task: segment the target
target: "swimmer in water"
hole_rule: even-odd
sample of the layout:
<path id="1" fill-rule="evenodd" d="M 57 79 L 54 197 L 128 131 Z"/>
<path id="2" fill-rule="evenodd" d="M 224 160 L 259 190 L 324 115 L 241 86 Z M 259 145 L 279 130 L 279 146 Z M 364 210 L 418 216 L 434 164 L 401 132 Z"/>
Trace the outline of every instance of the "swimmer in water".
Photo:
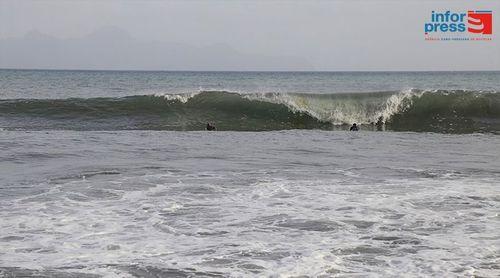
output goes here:
<path id="1" fill-rule="evenodd" d="M 216 129 L 217 128 L 213 125 L 207 122 L 206 129 L 206 130 L 211 131 L 215 131 Z"/>
<path id="2" fill-rule="evenodd" d="M 350 131 L 358 131 L 359 129 L 356 123 L 355 123 L 350 127 Z"/>

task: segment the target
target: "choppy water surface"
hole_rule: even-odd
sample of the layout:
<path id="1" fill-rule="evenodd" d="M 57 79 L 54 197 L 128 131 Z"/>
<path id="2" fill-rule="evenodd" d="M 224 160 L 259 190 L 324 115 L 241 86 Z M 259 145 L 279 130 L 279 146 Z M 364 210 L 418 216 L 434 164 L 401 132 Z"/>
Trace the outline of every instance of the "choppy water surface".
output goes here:
<path id="1" fill-rule="evenodd" d="M 499 277 L 500 271 L 500 72 L 295 73 L 291 72 L 128 72 L 0 70 L 0 277 L 289 277 L 293 276 L 386 277 Z M 341 131 L 354 122 L 361 124 L 361 131 L 356 133 Z M 207 121 L 215 122 L 218 132 L 202 132 Z"/>
<path id="2" fill-rule="evenodd" d="M 500 91 L 500 71 L 482 72 L 217 72 L 149 71 L 83 71 L 61 70 L 12 70 L 0 69 L 0 99 L 51 99 L 78 98 L 117 97 L 139 95 L 161 95 L 191 93 L 201 91 L 226 91 L 244 93 L 303 93 L 324 94 L 393 91 L 398 91 L 413 88 L 425 90 L 432 90 L 436 89 L 455 90 Z"/>
<path id="3" fill-rule="evenodd" d="M 73 277 L 178 277 L 300 276 L 382 276 L 386 277 L 419 276 L 449 277 L 462 276 L 499 277 L 500 271 L 500 136 L 488 134 L 451 135 L 424 133 L 297 130 L 268 132 L 90 131 L 4 131 L 0 135 L 0 276 Z"/>

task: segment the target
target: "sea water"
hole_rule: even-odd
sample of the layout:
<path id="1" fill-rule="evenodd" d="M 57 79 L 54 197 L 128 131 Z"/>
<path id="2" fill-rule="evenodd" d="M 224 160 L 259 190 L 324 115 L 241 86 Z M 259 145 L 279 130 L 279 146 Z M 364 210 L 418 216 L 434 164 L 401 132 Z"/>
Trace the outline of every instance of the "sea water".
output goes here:
<path id="1" fill-rule="evenodd" d="M 499 86 L 499 73 L 225 73 L 153 72 L 16 71 L 1 70 L 0 76 L 0 276 L 47 277 L 262 277 L 318 276 L 361 277 L 469 276 L 496 277 L 500 274 L 500 138 L 495 129 Z M 360 132 L 347 132 L 342 129 L 351 119 L 363 124 Z M 206 117 L 220 128 L 217 132 L 203 131 Z M 384 116 L 380 125 L 370 123 L 373 115 Z M 425 120 L 420 124 L 413 122 L 412 113 Z M 389 103 L 404 100 L 392 110 Z M 335 123 L 342 113 L 350 117 Z M 460 121 L 471 121 L 470 126 L 458 125 Z M 427 121 L 425 112 L 437 122 Z"/>

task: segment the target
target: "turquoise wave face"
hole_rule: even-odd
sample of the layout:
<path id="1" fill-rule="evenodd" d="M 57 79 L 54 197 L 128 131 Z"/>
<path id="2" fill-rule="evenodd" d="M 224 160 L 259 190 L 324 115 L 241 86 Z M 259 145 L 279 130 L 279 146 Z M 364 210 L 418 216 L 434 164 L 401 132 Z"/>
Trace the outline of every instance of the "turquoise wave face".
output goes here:
<path id="1" fill-rule="evenodd" d="M 499 133 L 500 129 L 500 94 L 492 92 L 487 93 L 471 91 L 431 91 L 410 90 L 399 92 L 350 93 L 338 94 L 282 94 L 278 93 L 256 94 L 242 94 L 220 91 L 206 91 L 190 95 L 165 95 L 161 96 L 145 95 L 115 98 L 29 99 L 0 100 L 0 127 L 6 129 L 26 129 L 125 130 L 134 129 L 157 130 L 203 130 L 207 122 L 214 123 L 219 130 L 248 131 L 258 131 L 292 129 L 346 129 L 353 123 L 362 124 L 362 129 L 375 130 L 424 131 L 454 133 L 487 132 Z"/>

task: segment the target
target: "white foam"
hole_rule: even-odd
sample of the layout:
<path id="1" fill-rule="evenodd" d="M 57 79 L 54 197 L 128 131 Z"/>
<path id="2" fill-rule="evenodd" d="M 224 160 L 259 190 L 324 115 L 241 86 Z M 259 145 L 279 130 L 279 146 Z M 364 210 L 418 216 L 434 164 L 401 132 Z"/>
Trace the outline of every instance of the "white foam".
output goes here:
<path id="1" fill-rule="evenodd" d="M 397 93 L 392 94 L 388 98 L 384 96 L 374 97 L 366 95 L 366 98 L 358 98 L 352 99 L 348 97 L 335 97 L 335 94 L 330 97 L 323 97 L 316 95 L 279 93 L 255 94 L 244 95 L 247 99 L 265 101 L 285 105 L 293 111 L 306 113 L 320 120 L 330 122 L 336 125 L 357 123 L 366 124 L 377 123 L 380 119 L 383 122 L 387 121 L 393 115 L 409 107 L 412 103 L 412 98 L 421 96 L 425 91 L 411 89 L 407 89 Z"/>
<path id="2" fill-rule="evenodd" d="M 163 93 L 155 93 L 154 96 L 158 97 L 162 97 L 170 101 L 178 101 L 182 103 L 186 103 L 192 98 L 200 93 L 201 92 L 193 92 L 191 93 L 181 93 L 177 94 Z"/>
<path id="3" fill-rule="evenodd" d="M 486 262 L 496 263 L 500 244 L 499 229 L 498 175 L 483 173 L 477 176 L 452 175 L 453 169 L 430 168 L 429 160 L 436 160 L 437 154 L 429 149 L 421 150 L 434 155 L 414 165 L 398 165 L 412 160 L 408 156 L 430 145 L 429 137 L 443 145 L 432 150 L 442 151 L 441 161 L 452 161 L 463 156 L 460 148 L 474 138 L 468 135 L 449 137 L 437 135 L 374 134 L 363 138 L 379 138 L 374 141 L 351 140 L 345 133 L 298 131 L 285 138 L 282 133 L 228 134 L 230 141 L 208 136 L 199 139 L 213 147 L 188 141 L 199 135 L 181 133 L 173 147 L 171 137 L 157 137 L 153 134 L 138 133 L 139 138 L 152 138 L 148 146 L 156 151 L 159 145 L 168 145 L 177 150 L 189 145 L 190 151 L 164 163 L 177 171 L 158 169 L 119 171 L 124 174 L 88 176 L 86 180 L 57 180 L 46 193 L 0 199 L 0 266 L 21 267 L 31 269 L 51 268 L 116 277 L 127 276 L 126 267 L 193 268 L 200 272 L 219 271 L 232 276 L 326 276 L 358 274 L 362 276 L 440 276 L 473 275 L 491 277 L 498 276 L 498 269 L 485 267 Z M 496 138 L 488 146 L 489 154 L 472 149 L 468 150 L 478 162 L 462 166 L 462 170 L 480 167 L 488 169 L 484 162 L 494 163 Z M 133 153 L 128 145 L 116 152 L 131 166 L 141 162 L 132 156 L 144 152 L 143 145 Z M 200 156 L 217 154 L 224 158 L 223 149 L 227 149 L 226 164 L 222 164 L 220 159 L 201 162 Z M 421 144 L 410 149 L 405 157 L 400 157 L 400 150 L 408 150 L 408 143 L 417 141 Z M 169 151 L 159 153 L 144 153 L 156 162 Z M 261 144 L 263 136 L 274 139 L 286 139 L 278 142 L 269 139 L 268 149 Z M 392 143 L 390 148 L 372 147 L 383 140 Z M 309 148 L 318 152 L 312 155 L 292 151 Z M 241 160 L 234 159 L 240 150 L 247 155 Z M 383 156 L 388 167 L 378 167 Z M 113 133 L 102 140 L 118 136 Z M 356 146 L 357 157 L 351 158 Z M 292 164 L 300 161 L 308 164 Z"/>

